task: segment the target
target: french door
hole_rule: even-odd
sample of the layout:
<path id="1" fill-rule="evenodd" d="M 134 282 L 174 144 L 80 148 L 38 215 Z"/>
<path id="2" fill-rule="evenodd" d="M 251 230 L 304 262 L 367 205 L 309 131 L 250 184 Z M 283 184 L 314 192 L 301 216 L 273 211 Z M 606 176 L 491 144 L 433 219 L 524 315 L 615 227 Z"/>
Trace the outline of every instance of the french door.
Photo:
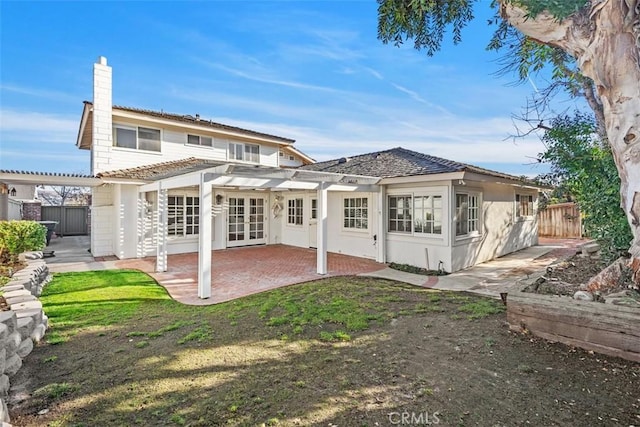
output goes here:
<path id="1" fill-rule="evenodd" d="M 265 214 L 266 202 L 265 198 L 233 196 L 228 198 L 229 206 L 227 217 L 227 247 L 231 247 L 262 244 L 266 243 L 265 224 L 266 218 Z"/>

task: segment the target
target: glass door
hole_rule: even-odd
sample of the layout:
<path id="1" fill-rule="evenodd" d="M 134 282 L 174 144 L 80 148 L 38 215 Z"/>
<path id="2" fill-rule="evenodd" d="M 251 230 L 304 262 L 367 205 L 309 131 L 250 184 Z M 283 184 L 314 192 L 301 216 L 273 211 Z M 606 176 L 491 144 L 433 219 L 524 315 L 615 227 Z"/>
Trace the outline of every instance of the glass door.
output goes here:
<path id="1" fill-rule="evenodd" d="M 266 243 L 265 236 L 265 200 L 262 198 L 248 197 L 229 197 L 229 207 L 227 217 L 227 247 L 231 247 L 262 244 Z"/>

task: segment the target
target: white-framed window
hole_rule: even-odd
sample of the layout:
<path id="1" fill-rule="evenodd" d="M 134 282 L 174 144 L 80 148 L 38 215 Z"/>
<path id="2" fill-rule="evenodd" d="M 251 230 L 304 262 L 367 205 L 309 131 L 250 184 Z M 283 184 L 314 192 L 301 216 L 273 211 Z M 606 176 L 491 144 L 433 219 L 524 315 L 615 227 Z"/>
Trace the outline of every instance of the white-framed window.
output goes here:
<path id="1" fill-rule="evenodd" d="M 303 225 L 303 198 L 297 198 L 295 199 L 289 199 L 287 209 L 287 224 L 292 225 Z"/>
<path id="2" fill-rule="evenodd" d="M 516 194 L 515 198 L 516 206 L 516 217 L 519 219 L 523 219 L 530 218 L 534 216 L 534 196 L 529 194 Z"/>
<path id="3" fill-rule="evenodd" d="M 199 231 L 199 197 L 180 195 L 168 195 L 168 236 L 187 236 L 198 235 Z"/>
<path id="4" fill-rule="evenodd" d="M 289 154 L 289 159 L 290 161 L 294 161 L 296 160 L 295 157 L 296 156 L 290 155 Z"/>
<path id="5" fill-rule="evenodd" d="M 431 234 L 442 234 L 442 195 L 414 195 L 413 200 L 413 219 L 414 217 L 413 228 L 414 233 Z"/>
<path id="6" fill-rule="evenodd" d="M 389 196 L 388 201 L 388 231 L 395 232 L 401 232 L 412 233 L 412 218 L 411 213 L 412 199 L 412 195 L 400 195 L 396 196 Z"/>
<path id="7" fill-rule="evenodd" d="M 412 234 L 441 235 L 443 231 L 443 226 L 442 222 L 443 214 L 443 196 L 436 194 L 407 194 L 409 195 L 388 196 L 388 231 L 393 232 L 401 232 Z"/>
<path id="8" fill-rule="evenodd" d="M 189 134 L 187 136 L 187 144 L 192 145 L 211 147 L 213 146 L 213 139 L 212 137 Z"/>
<path id="9" fill-rule="evenodd" d="M 228 145 L 228 160 L 235 160 L 256 163 L 260 163 L 260 146 L 256 144 L 235 143 L 229 142 Z"/>
<path id="10" fill-rule="evenodd" d="M 368 229 L 368 215 L 369 211 L 368 202 L 368 198 L 364 197 L 354 197 L 350 198 L 344 198 L 343 203 L 343 228 L 347 229 L 366 230 Z"/>
<path id="11" fill-rule="evenodd" d="M 132 127 L 116 126 L 114 129 L 114 138 L 113 145 L 116 147 L 158 152 L 161 152 L 161 130 L 157 129 L 142 127 Z"/>
<path id="12" fill-rule="evenodd" d="M 317 199 L 313 198 L 315 199 L 311 199 L 311 219 L 317 219 Z"/>
<path id="13" fill-rule="evenodd" d="M 463 236 L 479 234 L 480 230 L 479 213 L 479 203 L 480 197 L 478 193 L 456 193 L 456 236 Z"/>

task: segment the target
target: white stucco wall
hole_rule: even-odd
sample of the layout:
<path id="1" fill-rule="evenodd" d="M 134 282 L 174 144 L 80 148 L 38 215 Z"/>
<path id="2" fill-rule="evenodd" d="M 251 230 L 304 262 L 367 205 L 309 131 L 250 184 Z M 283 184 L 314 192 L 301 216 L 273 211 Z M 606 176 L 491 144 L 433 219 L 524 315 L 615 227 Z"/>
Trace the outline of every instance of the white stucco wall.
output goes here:
<path id="1" fill-rule="evenodd" d="M 94 150 L 94 155 L 97 160 L 94 173 L 141 166 L 168 161 L 173 161 L 193 157 L 224 162 L 228 161 L 235 162 L 228 159 L 228 146 L 230 142 L 255 144 L 260 145 L 260 164 L 270 166 L 277 167 L 279 163 L 278 154 L 279 150 L 277 145 L 250 141 L 234 140 L 226 138 L 216 137 L 213 133 L 204 131 L 181 130 L 177 128 L 160 128 L 157 124 L 124 120 L 116 120 L 113 124 L 114 128 L 118 126 L 133 127 L 137 125 L 161 130 L 161 152 L 131 149 L 113 146 L 112 142 L 100 141 L 100 147 Z M 213 137 L 213 147 L 199 146 L 187 143 L 187 134 L 195 134 Z"/>
<path id="2" fill-rule="evenodd" d="M 373 236 L 378 234 L 377 198 L 375 193 L 328 191 L 327 251 L 332 252 L 372 259 L 376 258 L 376 247 Z M 310 247 L 312 242 L 316 240 L 317 226 L 312 226 L 311 211 L 311 200 L 317 197 L 317 191 L 291 192 L 284 193 L 282 202 L 283 210 L 279 223 L 273 223 L 274 229 L 281 229 L 283 244 L 302 247 Z M 368 198 L 368 230 L 343 229 L 343 205 L 345 197 Z M 287 224 L 287 208 L 289 199 L 303 198 L 303 221 L 301 225 Z"/>
<path id="3" fill-rule="evenodd" d="M 114 206 L 113 201 L 113 186 L 109 185 L 105 185 L 92 188 L 91 223 L 91 249 L 92 255 L 97 257 L 114 255 L 113 240 L 115 223 L 115 219 L 113 213 Z"/>
<path id="4" fill-rule="evenodd" d="M 481 212 L 482 232 L 479 237 L 465 239 L 453 238 L 452 263 L 453 271 L 457 271 L 507 254 L 534 245 L 538 244 L 537 216 L 522 220 L 515 217 L 515 198 L 516 192 L 520 194 L 531 194 L 534 198 L 534 213 L 537 212 L 537 192 L 533 190 L 517 189 L 513 186 L 489 183 L 482 183 L 469 181 L 465 187 L 457 187 L 452 190 L 454 194 L 456 189 L 463 190 L 470 187 L 482 190 L 482 208 Z"/>
<path id="5" fill-rule="evenodd" d="M 386 233 L 386 261 L 411 265 L 434 270 L 442 268 L 446 271 L 451 271 L 451 253 L 450 240 L 451 230 L 449 218 L 453 215 L 450 209 L 450 192 L 451 182 L 440 181 L 428 184 L 422 183 L 394 185 L 387 186 L 385 204 L 383 211 L 385 220 L 384 229 Z M 436 235 L 415 234 L 403 232 L 388 232 L 388 196 L 413 195 L 417 196 L 428 195 L 442 195 L 442 234 Z"/>

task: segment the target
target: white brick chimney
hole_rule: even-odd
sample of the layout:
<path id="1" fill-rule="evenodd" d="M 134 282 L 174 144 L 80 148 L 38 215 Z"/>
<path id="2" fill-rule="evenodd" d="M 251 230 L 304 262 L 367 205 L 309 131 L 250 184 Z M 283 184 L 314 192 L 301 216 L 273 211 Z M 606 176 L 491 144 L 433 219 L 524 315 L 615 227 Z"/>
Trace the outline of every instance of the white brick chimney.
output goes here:
<path id="1" fill-rule="evenodd" d="M 91 164 L 92 168 L 91 173 L 94 174 L 112 169 L 109 164 L 110 158 L 110 152 L 113 145 L 112 112 L 112 68 L 107 65 L 107 59 L 101 55 L 94 65 L 93 82 L 93 120 L 92 137 Z"/>

